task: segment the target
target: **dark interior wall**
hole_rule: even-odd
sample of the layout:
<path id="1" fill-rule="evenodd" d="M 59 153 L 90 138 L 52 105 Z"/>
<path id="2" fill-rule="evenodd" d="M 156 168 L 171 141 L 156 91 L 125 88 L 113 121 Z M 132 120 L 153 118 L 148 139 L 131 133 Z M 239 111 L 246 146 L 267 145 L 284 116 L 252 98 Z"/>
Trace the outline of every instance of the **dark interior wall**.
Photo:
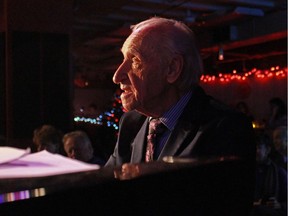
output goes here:
<path id="1" fill-rule="evenodd" d="M 9 117 L 9 120 L 12 126 L 12 131 L 13 137 L 18 138 L 22 138 L 30 134 L 31 137 L 31 129 L 37 125 L 36 123 L 40 120 L 40 93 L 39 89 L 40 81 L 40 57 L 40 39 L 38 33 L 34 33 L 12 32 L 12 60 L 13 70 L 11 71 L 12 75 L 9 76 L 12 80 L 11 94 L 10 97 L 11 104 L 9 104 L 9 112 L 11 112 L 11 120 Z"/>
<path id="2" fill-rule="evenodd" d="M 34 129 L 40 125 L 45 124 L 52 124 L 60 129 L 64 131 L 69 130 L 72 126 L 71 104 L 72 96 L 70 49 L 70 40 L 73 10 L 72 11 L 73 0 L 48 0 L 44 1 L 32 0 L 0 0 L 0 107 L 0 135 L 4 135 L 6 139 L 6 144 L 21 147 L 26 147 L 27 141 L 31 142 Z"/>
<path id="3" fill-rule="evenodd" d="M 34 129 L 42 124 L 52 124 L 64 130 L 69 127 L 70 118 L 69 91 L 69 39 L 67 35 L 59 34 L 40 33 L 30 32 L 12 32 L 12 63 L 13 67 L 12 74 L 12 98 L 11 103 L 12 115 L 12 133 L 14 138 L 26 138 L 31 137 Z"/>
<path id="4" fill-rule="evenodd" d="M 2 136 L 6 133 L 4 125 L 5 125 L 5 115 L 6 111 L 5 110 L 5 102 L 4 104 L 5 98 L 5 60 L 4 55 L 5 57 L 5 48 L 4 43 L 5 45 L 5 40 L 4 33 L 2 32 L 0 32 L 0 135 L 2 135 Z"/>
<path id="5" fill-rule="evenodd" d="M 61 129 L 65 131 L 71 127 L 72 118 L 71 113 L 72 113 L 71 106 L 72 96 L 71 92 L 72 90 L 71 75 L 70 65 L 69 36 L 65 34 L 55 34 L 47 33 L 42 35 L 42 51 L 41 55 L 42 63 L 42 74 L 41 72 L 43 82 L 42 91 L 42 96 L 43 120 L 44 124 L 45 122 L 53 124 Z M 54 117 L 51 119 L 52 115 Z"/>

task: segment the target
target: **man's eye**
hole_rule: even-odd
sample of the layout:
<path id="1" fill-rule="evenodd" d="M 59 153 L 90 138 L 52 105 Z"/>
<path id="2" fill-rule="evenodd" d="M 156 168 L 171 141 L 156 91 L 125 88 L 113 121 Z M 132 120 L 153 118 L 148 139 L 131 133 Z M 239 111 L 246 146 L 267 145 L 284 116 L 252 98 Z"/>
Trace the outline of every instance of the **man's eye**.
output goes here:
<path id="1" fill-rule="evenodd" d="M 135 69 L 140 69 L 141 67 L 141 62 L 139 58 L 135 57 L 133 57 L 132 60 L 132 68 Z"/>

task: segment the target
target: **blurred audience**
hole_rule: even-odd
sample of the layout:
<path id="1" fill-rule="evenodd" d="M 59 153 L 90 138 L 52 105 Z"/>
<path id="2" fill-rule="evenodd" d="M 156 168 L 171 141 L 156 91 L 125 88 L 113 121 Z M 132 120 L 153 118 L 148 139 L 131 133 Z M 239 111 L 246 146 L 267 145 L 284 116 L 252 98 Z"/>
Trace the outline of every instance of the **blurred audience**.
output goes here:
<path id="1" fill-rule="evenodd" d="M 257 149 L 257 153 L 256 157 L 257 161 L 256 170 L 256 181 L 254 201 L 254 206 L 253 213 L 250 215 L 257 216 L 282 216 L 286 215 L 287 206 L 286 201 L 287 203 L 287 174 L 286 170 L 279 166 L 271 160 L 269 156 L 272 146 L 272 141 L 269 135 L 265 133 L 260 133 L 256 135 Z"/>
<path id="2" fill-rule="evenodd" d="M 270 115 L 267 124 L 267 129 L 273 130 L 278 127 L 281 126 L 286 126 L 287 128 L 287 107 L 285 103 L 281 98 L 276 97 L 269 99 L 269 103 Z"/>
<path id="3" fill-rule="evenodd" d="M 94 154 L 94 150 L 90 139 L 86 132 L 79 130 L 75 131 L 73 131 L 65 134 L 63 138 L 64 149 L 66 153 L 69 158 L 75 159 L 88 163 L 101 165 L 101 166 L 105 164 L 105 161 L 100 158 L 95 156 Z"/>
<path id="4" fill-rule="evenodd" d="M 63 135 L 62 131 L 58 129 L 51 125 L 42 125 L 34 130 L 33 135 L 33 143 L 34 143 L 36 147 L 36 151 L 39 151 L 46 150 L 51 153 L 54 153 L 63 154 L 63 152 L 61 152 L 62 143 L 62 139 Z"/>
<path id="5" fill-rule="evenodd" d="M 272 131 L 273 150 L 271 153 L 271 156 L 274 162 L 278 164 L 280 166 L 287 170 L 287 127 L 285 126 L 279 126 Z"/>
<path id="6" fill-rule="evenodd" d="M 238 111 L 243 113 L 246 114 L 246 117 L 247 115 L 252 122 L 254 119 L 254 117 L 251 113 L 248 105 L 243 101 L 239 101 L 236 105 L 235 107 Z"/>

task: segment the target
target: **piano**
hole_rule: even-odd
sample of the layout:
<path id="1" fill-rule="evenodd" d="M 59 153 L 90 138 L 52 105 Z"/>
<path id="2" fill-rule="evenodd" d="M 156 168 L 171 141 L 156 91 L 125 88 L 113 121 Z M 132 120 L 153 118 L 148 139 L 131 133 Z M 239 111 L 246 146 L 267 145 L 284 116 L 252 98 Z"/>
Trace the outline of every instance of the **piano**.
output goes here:
<path id="1" fill-rule="evenodd" d="M 67 216 L 84 215 L 141 215 L 158 216 L 167 215 L 184 216 L 189 215 L 194 216 L 210 216 L 217 215 L 242 216 L 249 215 L 249 211 L 252 206 L 253 200 L 254 175 L 248 170 L 252 170 L 242 159 L 232 157 L 198 158 L 180 158 L 166 157 L 161 161 L 156 161 L 148 163 L 130 164 L 125 164 L 120 167 L 102 167 L 96 170 L 42 177 L 22 178 L 8 178 L 0 179 L 0 216 L 21 215 L 63 215 Z"/>

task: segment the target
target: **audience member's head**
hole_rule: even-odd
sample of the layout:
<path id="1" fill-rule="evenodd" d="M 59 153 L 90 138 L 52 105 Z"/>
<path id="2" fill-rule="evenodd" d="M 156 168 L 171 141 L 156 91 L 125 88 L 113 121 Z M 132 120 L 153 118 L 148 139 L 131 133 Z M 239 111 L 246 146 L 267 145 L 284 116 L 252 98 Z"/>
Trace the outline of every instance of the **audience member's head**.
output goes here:
<path id="1" fill-rule="evenodd" d="M 237 103 L 235 107 L 237 110 L 245 114 L 248 114 L 250 112 L 248 106 L 244 101 L 241 101 Z"/>
<path id="2" fill-rule="evenodd" d="M 62 141 L 63 133 L 52 125 L 44 125 L 34 130 L 33 135 L 33 142 L 36 146 L 37 151 L 47 150 L 48 152 L 55 153 L 60 153 L 60 149 L 62 145 Z"/>
<path id="3" fill-rule="evenodd" d="M 287 128 L 287 107 L 285 103 L 281 98 L 276 97 L 269 99 L 269 105 L 270 113 L 268 125 L 267 127 L 272 130 L 280 126 L 286 126 Z"/>
<path id="4" fill-rule="evenodd" d="M 246 102 L 242 101 L 240 101 L 236 104 L 235 109 L 238 110 L 240 112 L 241 112 L 248 116 L 252 122 L 254 119 L 254 118 L 250 111 L 249 107 Z"/>
<path id="5" fill-rule="evenodd" d="M 90 139 L 86 132 L 78 130 L 77 131 L 73 131 L 65 134 L 63 138 L 64 149 L 66 153 L 69 158 L 76 159 L 81 161 L 88 162 L 93 158 L 94 154 L 93 155 L 94 152 L 92 144 Z"/>
<path id="6" fill-rule="evenodd" d="M 277 112 L 277 117 L 279 117 L 287 114 L 286 104 L 284 102 L 281 98 L 275 97 L 269 100 L 270 107 L 272 112 L 275 110 L 276 114 Z"/>

